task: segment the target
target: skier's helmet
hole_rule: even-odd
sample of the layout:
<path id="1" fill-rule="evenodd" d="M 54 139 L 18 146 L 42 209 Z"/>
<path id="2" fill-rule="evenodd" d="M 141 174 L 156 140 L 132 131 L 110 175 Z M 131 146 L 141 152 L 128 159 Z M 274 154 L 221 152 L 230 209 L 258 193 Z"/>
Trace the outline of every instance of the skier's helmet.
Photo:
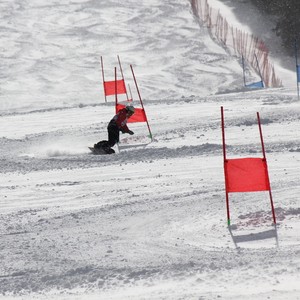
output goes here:
<path id="1" fill-rule="evenodd" d="M 126 107 L 127 112 L 132 113 L 130 114 L 134 114 L 135 110 L 135 108 L 131 105 L 127 106 Z"/>

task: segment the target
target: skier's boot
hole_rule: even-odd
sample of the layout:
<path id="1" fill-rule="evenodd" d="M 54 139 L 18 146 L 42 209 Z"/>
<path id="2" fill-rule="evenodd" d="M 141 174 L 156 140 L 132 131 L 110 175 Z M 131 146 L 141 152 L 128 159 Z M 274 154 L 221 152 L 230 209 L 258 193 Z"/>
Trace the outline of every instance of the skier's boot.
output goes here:
<path id="1" fill-rule="evenodd" d="M 96 144 L 94 144 L 94 148 L 96 149 L 100 149 L 104 147 L 108 146 L 108 141 L 102 140 L 104 141 L 101 141 Z"/>
<path id="2" fill-rule="evenodd" d="M 110 154 L 111 154 L 115 153 L 114 149 L 113 149 L 107 144 L 108 145 L 103 145 L 102 148 L 103 149 L 105 153 Z"/>
<path id="3" fill-rule="evenodd" d="M 109 145 L 108 141 L 102 141 L 98 142 L 98 143 L 94 145 L 94 149 L 97 149 L 97 151 L 101 151 L 102 153 L 102 151 L 106 154 L 112 154 L 116 152 L 109 146 Z"/>

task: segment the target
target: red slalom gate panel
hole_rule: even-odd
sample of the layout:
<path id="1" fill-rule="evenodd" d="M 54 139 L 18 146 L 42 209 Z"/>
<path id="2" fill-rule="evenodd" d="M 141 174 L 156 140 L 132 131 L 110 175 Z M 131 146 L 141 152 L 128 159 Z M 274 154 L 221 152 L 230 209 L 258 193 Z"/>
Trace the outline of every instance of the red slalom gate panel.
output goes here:
<path id="1" fill-rule="evenodd" d="M 143 122 L 147 122 L 147 120 L 145 112 L 143 108 L 135 108 L 135 113 L 128 119 L 128 123 Z M 116 114 L 120 110 L 126 107 L 125 105 L 121 104 L 117 104 L 116 107 Z"/>
<path id="2" fill-rule="evenodd" d="M 104 68 L 103 59 L 101 55 L 101 66 L 102 74 L 103 86 L 104 90 L 105 102 L 107 102 L 107 96 L 109 96 L 119 94 L 126 94 L 126 98 L 128 102 L 132 99 L 129 99 L 126 88 L 125 81 L 122 68 L 121 63 L 119 56 L 118 57 L 119 66 L 122 78 L 118 80 L 117 78 L 116 67 L 115 70 L 115 80 L 111 80 L 109 81 L 105 80 Z"/>
<path id="3" fill-rule="evenodd" d="M 227 192 L 245 192 L 266 191 L 270 190 L 270 186 L 269 181 L 267 174 L 267 168 L 266 161 L 261 158 L 243 158 L 239 159 L 229 159 L 225 162 L 226 186 Z"/>
<path id="4" fill-rule="evenodd" d="M 105 96 L 115 95 L 115 93 L 120 94 L 124 94 L 126 93 L 126 89 L 124 80 L 122 78 L 121 80 L 113 81 L 108 81 L 104 82 L 104 86 Z"/>
<path id="5" fill-rule="evenodd" d="M 276 219 L 271 190 L 269 179 L 267 162 L 266 158 L 264 144 L 259 114 L 257 111 L 257 117 L 259 130 L 261 141 L 262 150 L 263 158 L 247 158 L 227 159 L 226 154 L 225 132 L 224 117 L 224 111 L 222 106 L 221 108 L 222 137 L 223 146 L 224 166 L 226 197 L 227 219 L 228 225 L 230 225 L 229 193 L 245 192 L 249 192 L 268 191 L 269 193 L 272 212 L 274 224 L 276 224 Z"/>

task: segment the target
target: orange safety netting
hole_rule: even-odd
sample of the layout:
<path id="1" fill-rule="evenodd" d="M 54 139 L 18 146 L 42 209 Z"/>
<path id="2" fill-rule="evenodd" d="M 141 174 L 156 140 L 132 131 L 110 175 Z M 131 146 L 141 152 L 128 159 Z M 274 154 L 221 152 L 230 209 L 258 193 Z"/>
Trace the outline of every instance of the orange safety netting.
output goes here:
<path id="1" fill-rule="evenodd" d="M 124 94 L 126 93 L 126 89 L 124 79 L 120 79 L 122 80 L 112 81 L 105 81 L 104 84 L 104 88 L 105 96 L 115 95 L 117 90 L 117 94 Z M 116 86 L 117 84 L 117 88 Z"/>
<path id="2" fill-rule="evenodd" d="M 145 112 L 143 108 L 135 108 L 135 113 L 128 119 L 128 123 L 141 122 L 147 122 L 147 120 Z M 117 112 L 122 109 L 126 107 L 126 106 L 121 104 L 117 104 L 116 107 L 116 112 Z"/>
<path id="3" fill-rule="evenodd" d="M 226 186 L 227 192 L 244 192 L 265 191 L 270 190 L 270 186 L 267 169 L 267 164 L 265 159 L 259 158 L 244 158 L 240 159 L 230 159 L 226 160 L 224 165 L 225 169 L 225 174 Z"/>

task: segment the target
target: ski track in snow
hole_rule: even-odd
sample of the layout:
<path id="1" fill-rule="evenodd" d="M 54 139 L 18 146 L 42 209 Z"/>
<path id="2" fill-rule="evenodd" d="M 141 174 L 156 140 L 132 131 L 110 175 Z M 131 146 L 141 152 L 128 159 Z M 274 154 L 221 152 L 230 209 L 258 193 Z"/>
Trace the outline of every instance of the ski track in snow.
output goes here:
<path id="1" fill-rule="evenodd" d="M 252 93 L 220 95 L 175 102 L 160 101 L 160 107 L 168 106 L 170 114 L 165 115 L 154 102 L 147 105 L 147 111 L 152 118 L 155 139 L 151 144 L 145 134 L 145 124 L 130 124 L 137 135 L 132 137 L 122 136 L 121 152 L 111 156 L 93 156 L 86 149 L 67 147 L 65 142 L 70 136 L 70 146 L 95 141 L 99 133 L 105 134 L 106 123 L 97 123 L 97 116 L 112 110 L 112 106 L 95 106 L 73 109 L 68 108 L 49 112 L 55 118 L 56 130 L 42 132 L 43 124 L 36 130 L 34 115 L 50 114 L 46 111 L 3 117 L 5 122 L 10 118 L 14 119 L 12 134 L 19 138 L 1 138 L 2 158 L 1 213 L 1 255 L 3 259 L 0 283 L 1 293 L 21 293 L 25 297 L 45 297 L 68 297 L 68 290 L 75 299 L 83 293 L 95 298 L 98 292 L 105 299 L 113 299 L 119 295 L 129 299 L 173 298 L 192 298 L 199 294 L 211 300 L 218 296 L 226 298 L 228 283 L 238 281 L 241 290 L 250 292 L 255 282 L 263 279 L 267 288 L 257 293 L 270 293 L 280 299 L 281 289 L 271 292 L 275 286 L 288 284 L 287 278 L 297 276 L 299 267 L 294 260 L 300 253 L 299 240 L 294 237 L 300 212 L 296 194 L 286 188 L 298 188 L 296 163 L 299 159 L 297 141 L 293 141 L 294 127 L 298 120 L 298 103 L 282 89 L 281 94 L 277 91 L 277 102 L 270 101 L 273 91 L 260 91 Z M 225 226 L 224 187 L 220 119 L 220 104 L 225 106 L 225 119 L 227 138 L 230 142 L 227 149 L 231 156 L 261 156 L 261 152 L 255 111 L 260 107 L 270 172 L 279 226 L 274 229 L 267 196 L 256 193 L 247 196 L 243 201 L 233 196 L 232 217 L 236 221 L 230 232 Z M 78 112 L 82 112 L 81 118 L 90 122 L 77 122 L 66 129 L 65 122 Z M 174 281 L 180 290 L 180 297 L 169 285 Z M 190 116 L 190 111 L 201 111 L 201 118 Z M 286 127 L 283 137 L 278 127 Z M 25 130 L 18 122 L 29 124 Z M 217 293 L 210 291 L 213 283 Z M 258 272 L 265 275 L 256 279 Z M 250 143 L 248 135 L 255 138 Z M 286 164 L 282 167 L 282 156 Z M 290 196 L 286 203 L 286 192 Z"/>
<path id="2" fill-rule="evenodd" d="M 0 0 L 0 8 L 3 15 L 0 21 L 3 63 L 0 68 L 0 126 L 4 135 L 0 138 L 1 158 L 0 213 L 0 299 L 194 299 L 300 299 L 299 280 L 299 260 L 300 248 L 299 225 L 300 208 L 298 199 L 300 155 L 299 139 L 295 130 L 299 123 L 299 102 L 293 89 L 286 88 L 246 92 L 242 88 L 241 69 L 237 62 L 211 40 L 210 35 L 192 18 L 189 1 L 138 1 L 86 1 L 10 1 Z M 124 66 L 125 78 L 129 77 L 127 63 L 134 64 L 154 139 L 150 141 L 145 123 L 129 124 L 135 135 L 121 135 L 120 152 L 109 156 L 95 156 L 89 153 L 88 146 L 107 137 L 106 125 L 114 113 L 113 99 L 103 104 L 99 58 L 103 55 L 108 77 L 112 77 L 117 54 L 121 55 Z M 234 194 L 230 196 L 232 227 L 226 228 L 226 220 L 220 106 L 224 107 L 228 157 L 262 157 L 256 112 L 260 113 L 278 226 L 273 226 L 268 193 Z"/>

